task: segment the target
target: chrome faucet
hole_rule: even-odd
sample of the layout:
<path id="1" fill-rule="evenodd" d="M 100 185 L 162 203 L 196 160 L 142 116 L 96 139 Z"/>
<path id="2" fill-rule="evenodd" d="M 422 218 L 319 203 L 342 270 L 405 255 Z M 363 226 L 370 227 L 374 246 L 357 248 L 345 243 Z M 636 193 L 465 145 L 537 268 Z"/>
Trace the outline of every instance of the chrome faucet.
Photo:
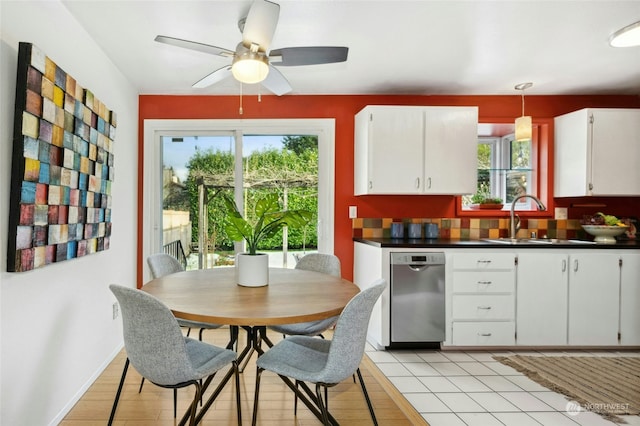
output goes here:
<path id="1" fill-rule="evenodd" d="M 536 197 L 532 195 L 525 194 L 516 197 L 512 202 L 510 212 L 510 239 L 517 239 L 517 233 L 520 227 L 520 220 L 518 216 L 514 212 L 516 202 L 523 198 L 531 198 L 536 202 L 537 206 L 540 211 L 545 211 L 546 209 L 545 205 Z M 517 216 L 517 222 L 515 221 Z"/>

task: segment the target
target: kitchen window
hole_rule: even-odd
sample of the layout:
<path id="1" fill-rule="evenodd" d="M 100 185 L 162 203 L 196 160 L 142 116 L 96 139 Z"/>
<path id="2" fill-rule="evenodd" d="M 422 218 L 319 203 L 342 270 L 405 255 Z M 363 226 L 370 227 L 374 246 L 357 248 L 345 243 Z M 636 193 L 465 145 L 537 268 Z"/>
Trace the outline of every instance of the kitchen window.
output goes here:
<path id="1" fill-rule="evenodd" d="M 503 205 L 502 210 L 509 210 L 514 199 L 520 195 L 529 194 L 538 195 L 538 188 L 537 175 L 534 171 L 537 167 L 537 154 L 536 131 L 532 140 L 522 141 L 516 141 L 514 135 L 512 124 L 502 125 L 481 123 L 478 128 L 479 132 L 477 149 L 478 157 L 478 174 L 476 194 L 481 194 L 487 198 L 500 199 Z M 466 195 L 462 197 L 462 211 L 476 211 L 480 208 L 472 195 Z M 530 199 L 526 198 L 516 203 L 515 209 L 520 211 L 535 210 Z"/>

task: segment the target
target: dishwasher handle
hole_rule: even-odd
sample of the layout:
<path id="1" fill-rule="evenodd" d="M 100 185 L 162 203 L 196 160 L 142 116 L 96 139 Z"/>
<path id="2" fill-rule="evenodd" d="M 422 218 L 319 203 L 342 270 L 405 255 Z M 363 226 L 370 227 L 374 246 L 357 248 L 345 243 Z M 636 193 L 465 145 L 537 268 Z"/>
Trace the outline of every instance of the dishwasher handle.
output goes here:
<path id="1" fill-rule="evenodd" d="M 407 265 L 410 270 L 416 272 L 421 272 L 427 269 L 430 265 L 424 264 L 411 264 Z"/>

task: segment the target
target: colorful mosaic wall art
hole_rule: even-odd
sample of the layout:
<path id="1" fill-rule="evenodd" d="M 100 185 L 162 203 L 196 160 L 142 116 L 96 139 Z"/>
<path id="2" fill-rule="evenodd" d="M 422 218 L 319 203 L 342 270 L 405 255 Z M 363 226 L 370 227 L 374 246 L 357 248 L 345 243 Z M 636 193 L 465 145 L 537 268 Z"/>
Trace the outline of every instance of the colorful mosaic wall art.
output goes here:
<path id="1" fill-rule="evenodd" d="M 110 244 L 111 226 L 112 183 L 114 176 L 114 144 L 116 124 L 116 114 L 108 109 L 90 90 L 84 88 L 32 43 L 20 43 L 19 48 L 16 90 L 7 265 L 8 272 L 22 272 L 108 249 Z"/>

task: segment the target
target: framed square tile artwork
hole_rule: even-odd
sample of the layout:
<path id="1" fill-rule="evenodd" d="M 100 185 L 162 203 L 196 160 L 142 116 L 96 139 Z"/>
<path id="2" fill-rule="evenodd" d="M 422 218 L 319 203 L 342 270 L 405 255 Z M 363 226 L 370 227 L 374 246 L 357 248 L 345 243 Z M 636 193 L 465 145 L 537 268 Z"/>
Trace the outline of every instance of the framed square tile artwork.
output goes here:
<path id="1" fill-rule="evenodd" d="M 7 272 L 23 272 L 109 249 L 111 230 L 112 183 L 114 176 L 114 143 L 116 123 L 116 114 L 108 109 L 92 92 L 82 86 L 33 44 L 20 42 L 19 46 L 14 125 L 7 263 Z"/>

